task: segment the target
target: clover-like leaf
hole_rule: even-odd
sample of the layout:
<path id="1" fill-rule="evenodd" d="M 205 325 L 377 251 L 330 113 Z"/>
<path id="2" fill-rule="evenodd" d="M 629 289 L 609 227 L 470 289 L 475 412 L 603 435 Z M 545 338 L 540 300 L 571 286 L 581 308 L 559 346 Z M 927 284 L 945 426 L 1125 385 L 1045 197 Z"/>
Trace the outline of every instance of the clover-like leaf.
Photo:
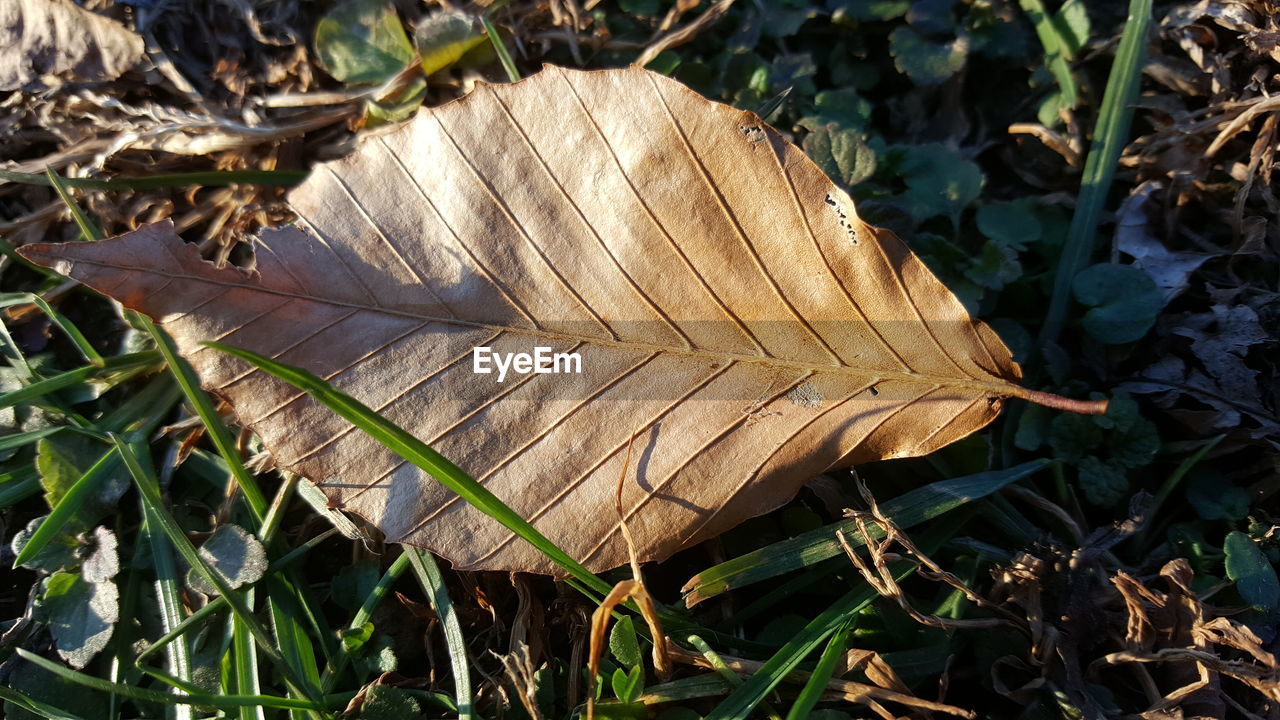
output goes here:
<path id="1" fill-rule="evenodd" d="M 59 572 L 50 576 L 45 583 L 41 607 L 60 656 L 75 668 L 83 668 L 99 652 L 105 648 L 112 635 L 115 624 L 119 618 L 119 592 L 112 581 L 90 582 L 77 573 Z"/>
<path id="2" fill-rule="evenodd" d="M 1260 548 L 1246 533 L 1233 531 L 1227 535 L 1223 549 L 1225 556 L 1225 567 L 1228 578 L 1235 582 L 1237 590 L 1243 599 L 1255 608 L 1266 611 L 1280 610 L 1280 583 L 1276 571 Z"/>
<path id="3" fill-rule="evenodd" d="M 259 540 L 241 527 L 234 525 L 220 525 L 198 549 L 200 556 L 211 569 L 219 574 L 234 589 L 256 582 L 264 575 L 267 565 L 266 554 Z M 207 581 L 202 574 L 193 568 L 188 572 L 187 581 L 190 586 L 200 592 L 211 595 L 217 594 L 218 590 Z"/>
<path id="4" fill-rule="evenodd" d="M 1083 318 L 1084 329 L 1095 339 L 1108 344 L 1119 344 L 1137 341 L 1150 330 L 1164 304 L 1163 296 L 1149 275 L 1131 266 L 1105 263 L 1091 266 L 1080 272 L 1073 281 L 1072 290 L 1077 301 L 1091 308 Z"/>

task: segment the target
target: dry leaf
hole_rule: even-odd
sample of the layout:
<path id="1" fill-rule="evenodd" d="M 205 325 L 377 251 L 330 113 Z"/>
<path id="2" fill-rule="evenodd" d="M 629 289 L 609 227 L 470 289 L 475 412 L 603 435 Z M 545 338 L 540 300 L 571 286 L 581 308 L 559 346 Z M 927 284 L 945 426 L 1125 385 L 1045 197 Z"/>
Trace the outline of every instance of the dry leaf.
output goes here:
<path id="1" fill-rule="evenodd" d="M 621 499 L 641 560 L 660 559 L 786 502 L 808 478 L 832 467 L 930 452 L 991 422 L 1007 396 L 1047 399 L 1013 384 L 1020 372 L 996 334 L 976 320 L 895 236 L 860 222 L 851 201 L 806 156 L 753 114 L 709 101 L 671 80 L 638 68 L 581 73 L 552 67 L 515 85 L 483 85 L 464 99 L 424 112 L 394 132 L 367 137 L 355 154 L 321 166 L 289 197 L 300 226 L 262 232 L 256 248 L 256 271 L 212 267 L 162 223 L 102 243 L 27 246 L 21 252 L 158 319 L 212 391 L 226 398 L 283 467 L 316 481 L 335 505 L 370 520 L 395 541 L 429 548 L 465 568 L 555 572 L 549 560 L 421 472 L 291 387 L 197 342 L 211 338 L 306 367 L 400 424 L 466 470 L 587 567 L 599 571 L 628 561 L 613 500 L 615 484 L 633 431 L 638 461 Z M 475 374 L 473 347 L 530 354 L 537 346 L 581 354 L 581 374 Z M 1100 405 L 1056 399 L 1058 405 L 1100 412 Z"/>
<path id="2" fill-rule="evenodd" d="M 0 90 L 39 89 L 47 75 L 73 81 L 100 81 L 114 79 L 134 65 L 144 53 L 144 43 L 141 37 L 113 20 L 81 8 L 70 0 L 4 0 L 0 5 Z"/>

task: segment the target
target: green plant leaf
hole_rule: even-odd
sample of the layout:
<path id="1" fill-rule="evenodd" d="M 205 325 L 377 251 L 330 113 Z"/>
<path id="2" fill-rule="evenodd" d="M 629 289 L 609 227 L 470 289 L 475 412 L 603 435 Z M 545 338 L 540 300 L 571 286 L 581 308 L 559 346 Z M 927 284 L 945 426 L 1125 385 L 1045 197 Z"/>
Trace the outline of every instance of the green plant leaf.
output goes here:
<path id="1" fill-rule="evenodd" d="M 901 25 L 890 34 L 890 51 L 893 56 L 896 68 L 918 85 L 926 86 L 939 84 L 949 79 L 964 67 L 968 52 L 968 41 L 963 35 L 948 42 L 938 42 L 930 41 L 907 25 Z"/>
<path id="2" fill-rule="evenodd" d="M 1104 263 L 1091 266 L 1080 272 L 1072 282 L 1072 293 L 1080 303 L 1091 308 L 1083 317 L 1083 327 L 1092 337 L 1104 343 L 1117 344 L 1133 342 L 1144 336 L 1152 327 L 1164 303 L 1162 294 L 1149 275 L 1132 266 Z"/>
<path id="3" fill-rule="evenodd" d="M 424 75 L 431 75 L 452 65 L 470 51 L 486 41 L 482 26 L 473 16 L 464 13 L 444 11 L 430 15 L 419 22 L 414 31 L 414 42 L 420 56 Z"/>
<path id="4" fill-rule="evenodd" d="M 1123 470 L 1094 456 L 1089 456 L 1080 460 L 1078 467 L 1079 484 L 1089 502 L 1102 507 L 1111 507 L 1123 501 L 1129 493 L 1129 482 Z"/>
<path id="5" fill-rule="evenodd" d="M 633 619 L 629 616 L 623 616 L 613 626 L 610 633 L 609 644 L 610 650 L 614 657 L 623 667 L 630 668 L 642 665 L 643 659 Z"/>
<path id="6" fill-rule="evenodd" d="M 40 609 L 47 621 L 59 655 L 73 667 L 82 668 L 99 652 L 107 646 L 119 616 L 119 593 L 114 583 L 109 580 L 90 583 L 77 573 L 59 572 L 52 575 L 46 580 Z"/>
<path id="7" fill-rule="evenodd" d="M 979 230 L 990 240 L 1019 251 L 1025 250 L 1028 244 L 1035 243 L 1041 238 L 1042 230 L 1040 220 L 1036 213 L 1036 202 L 1034 198 L 1023 198 L 1018 200 L 988 203 L 979 208 L 976 214 L 976 220 Z"/>
<path id="8" fill-rule="evenodd" d="M 330 586 L 330 599 L 342 608 L 353 612 L 357 610 L 377 585 L 381 574 L 376 564 L 371 561 L 359 561 L 343 568 L 334 576 Z"/>
<path id="9" fill-rule="evenodd" d="M 873 109 L 872 104 L 861 96 L 855 88 L 842 88 L 818 92 L 814 98 L 814 112 L 796 123 L 811 131 L 833 123 L 843 130 L 865 131 L 869 123 Z"/>
<path id="10" fill-rule="evenodd" d="M 198 549 L 199 554 L 209 568 L 218 573 L 231 588 L 235 589 L 257 582 L 263 575 L 267 567 L 266 553 L 260 541 L 241 527 L 234 525 L 220 525 Z M 219 590 L 206 580 L 202 574 L 193 569 L 188 573 L 187 582 L 190 587 L 207 595 L 219 595 Z"/>
<path id="11" fill-rule="evenodd" d="M 1187 485 L 1186 498 L 1188 503 L 1200 517 L 1206 520 L 1218 520 L 1237 521 L 1245 519 L 1249 512 L 1251 496 L 1248 491 L 1233 484 L 1214 468 L 1206 468 L 1195 472 Z"/>
<path id="12" fill-rule="evenodd" d="M 833 180 L 846 186 L 853 186 L 867 179 L 876 171 L 876 155 L 865 142 L 862 134 L 853 130 L 842 129 L 833 122 L 816 128 L 805 137 L 802 144 L 805 152 Z"/>
<path id="13" fill-rule="evenodd" d="M 1275 570 L 1259 546 L 1246 534 L 1236 530 L 1227 535 L 1223 548 L 1225 555 L 1225 566 L 1227 577 L 1235 582 L 1237 590 L 1243 599 L 1256 609 L 1267 611 L 1280 610 L 1280 581 Z"/>
<path id="14" fill-rule="evenodd" d="M 7 720 L 35 720 L 42 717 L 51 720 L 108 720 L 108 696 L 47 672 L 30 663 L 15 663 L 6 681 L 7 687 L 0 687 L 0 697 L 5 701 L 0 709 L 0 714 Z"/>
<path id="15" fill-rule="evenodd" d="M 981 252 L 970 261 L 964 272 L 964 276 L 980 287 L 997 291 L 1003 289 L 1005 285 L 1023 276 L 1023 268 L 1017 257 L 1017 253 L 1012 247 L 992 241 L 983 244 Z"/>
<path id="16" fill-rule="evenodd" d="M 899 170 L 908 188 L 905 198 L 913 219 L 918 223 L 939 215 L 949 216 L 955 223 L 960 212 L 979 197 L 985 178 L 977 165 L 947 145 L 934 143 L 899 147 L 904 152 Z"/>
<path id="17" fill-rule="evenodd" d="M 348 0 L 326 13 L 316 25 L 314 40 L 315 50 L 325 69 L 338 81 L 353 84 L 378 84 L 386 81 L 401 71 L 413 60 L 414 50 L 391 3 L 386 0 Z"/>
<path id="18" fill-rule="evenodd" d="M 361 720 L 404 720 L 422 715 L 422 709 L 415 698 L 399 688 L 392 686 L 375 684 L 368 688 L 357 717 Z"/>
<path id="19" fill-rule="evenodd" d="M 618 698 L 625 703 L 634 703 L 643 692 L 644 680 L 644 670 L 642 665 L 635 665 L 626 673 L 624 682 L 620 688 L 617 682 L 617 674 L 615 673 L 614 691 Z"/>

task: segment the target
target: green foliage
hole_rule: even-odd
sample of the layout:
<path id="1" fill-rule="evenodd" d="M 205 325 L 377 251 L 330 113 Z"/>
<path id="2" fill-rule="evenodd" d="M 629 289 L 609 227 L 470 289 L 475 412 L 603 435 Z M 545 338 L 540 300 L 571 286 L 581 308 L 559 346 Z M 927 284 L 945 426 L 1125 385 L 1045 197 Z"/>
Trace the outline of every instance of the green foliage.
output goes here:
<path id="1" fill-rule="evenodd" d="M 206 565 L 220 576 L 231 589 L 239 588 L 257 582 L 265 573 L 267 564 L 265 551 L 259 540 L 237 525 L 220 525 L 199 548 L 199 553 Z M 201 593 L 216 594 L 220 591 L 204 579 L 203 575 L 193 569 L 187 576 L 187 584 Z"/>
<path id="2" fill-rule="evenodd" d="M 360 720 L 401 720 L 421 716 L 422 708 L 415 698 L 399 688 L 391 686 L 375 684 L 369 687 L 357 716 Z"/>
<path id="3" fill-rule="evenodd" d="M 348 0 L 331 9 L 316 25 L 314 40 L 315 52 L 328 72 L 337 80 L 353 84 L 377 84 L 385 82 L 400 72 L 413 60 L 414 50 L 392 4 L 386 0 Z"/>
<path id="4" fill-rule="evenodd" d="M 1036 198 L 1023 198 L 1015 201 L 1000 201 L 984 204 L 978 210 L 975 216 L 977 227 L 987 238 L 1000 245 L 1018 251 L 1023 251 L 1040 240 L 1043 232 L 1040 219 L 1036 212 Z"/>
<path id="5" fill-rule="evenodd" d="M 1237 590 L 1245 602 L 1257 609 L 1270 612 L 1280 611 L 1280 585 L 1275 568 L 1254 540 L 1243 532 L 1233 531 L 1227 535 L 1223 550 L 1225 557 L 1225 569 L 1228 578 L 1235 582 Z"/>
<path id="6" fill-rule="evenodd" d="M 611 687 L 615 696 L 623 703 L 629 704 L 635 702 L 643 691 L 644 677 L 643 666 L 636 665 L 625 671 L 620 668 L 615 670 L 611 677 Z"/>
<path id="7" fill-rule="evenodd" d="M 380 576 L 377 565 L 371 561 L 358 561 L 341 569 L 333 578 L 330 588 L 330 599 L 341 607 L 350 611 L 358 610 L 377 584 Z"/>
<path id="8" fill-rule="evenodd" d="M 624 616 L 613 625 L 610 632 L 609 643 L 610 650 L 613 656 L 622 667 L 629 668 L 639 667 L 644 663 L 633 619 L 629 616 Z"/>
<path id="9" fill-rule="evenodd" d="M 462 13 L 450 12 L 441 12 L 427 17 L 414 28 L 414 43 L 420 56 L 424 75 L 429 76 L 456 63 L 473 49 L 485 43 L 486 38 L 478 25 L 472 17 Z"/>
<path id="10" fill-rule="evenodd" d="M 1122 344 L 1138 340 L 1150 330 L 1164 304 L 1164 298 L 1149 274 L 1131 266 L 1114 264 L 1096 264 L 1084 270 L 1076 276 L 1072 283 L 1072 291 L 1077 301 L 1091 309 L 1085 314 L 1082 322 L 1085 329 L 1095 339 L 1108 344 Z"/>
<path id="11" fill-rule="evenodd" d="M 90 581 L 86 573 L 56 572 L 46 579 L 41 596 L 41 612 L 52 634 L 60 656 L 75 668 L 82 668 L 98 653 L 106 648 L 119 617 L 119 592 L 110 577 Z"/>
<path id="12" fill-rule="evenodd" d="M 1235 485 L 1221 475 L 1216 469 L 1207 468 L 1193 474 L 1187 486 L 1186 493 L 1187 503 L 1202 519 L 1236 521 L 1245 519 L 1249 510 L 1251 497 L 1248 491 Z"/>
<path id="13" fill-rule="evenodd" d="M 914 221 L 921 222 L 940 215 L 948 217 L 954 224 L 958 224 L 960 213 L 979 197 L 984 183 L 984 176 L 978 165 L 950 146 L 935 143 L 921 145 L 895 146 L 889 150 L 897 156 L 897 170 L 907 187 L 904 199 Z"/>
<path id="14" fill-rule="evenodd" d="M 866 144 L 864 136 L 854 130 L 843 129 L 833 122 L 814 128 L 803 140 L 803 149 L 828 176 L 847 187 L 863 182 L 875 172 L 876 164 L 875 154 Z"/>
<path id="15" fill-rule="evenodd" d="M 964 68 L 968 52 L 968 41 L 962 37 L 945 42 L 930 41 L 909 26 L 900 26 L 890 34 L 890 47 L 897 69 L 908 76 L 916 84 L 924 86 L 939 84 L 947 80 Z"/>

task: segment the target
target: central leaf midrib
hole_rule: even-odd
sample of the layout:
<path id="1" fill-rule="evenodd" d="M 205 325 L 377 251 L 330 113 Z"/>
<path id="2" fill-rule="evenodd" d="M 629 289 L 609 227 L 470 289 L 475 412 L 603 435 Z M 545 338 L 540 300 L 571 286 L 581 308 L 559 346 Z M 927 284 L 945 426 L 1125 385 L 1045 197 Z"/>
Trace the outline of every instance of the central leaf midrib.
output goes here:
<path id="1" fill-rule="evenodd" d="M 147 273 L 175 279 L 191 280 L 229 288 L 237 288 L 347 308 L 449 325 L 491 330 L 526 336 L 652 353 L 659 352 L 674 355 L 703 358 L 714 361 L 755 363 L 773 367 L 872 378 L 879 381 L 896 380 L 912 383 L 979 390 L 1002 396 L 1015 396 L 1021 388 L 1013 383 L 998 379 L 986 381 L 971 377 L 942 376 L 890 370 L 878 370 L 843 364 L 815 364 L 770 356 L 748 355 L 624 341 L 556 332 L 538 328 L 517 327 L 422 314 L 301 293 L 290 292 L 264 286 L 218 280 L 203 276 L 83 259 L 74 261 L 117 270 Z M 237 267 L 234 272 L 245 272 Z"/>

